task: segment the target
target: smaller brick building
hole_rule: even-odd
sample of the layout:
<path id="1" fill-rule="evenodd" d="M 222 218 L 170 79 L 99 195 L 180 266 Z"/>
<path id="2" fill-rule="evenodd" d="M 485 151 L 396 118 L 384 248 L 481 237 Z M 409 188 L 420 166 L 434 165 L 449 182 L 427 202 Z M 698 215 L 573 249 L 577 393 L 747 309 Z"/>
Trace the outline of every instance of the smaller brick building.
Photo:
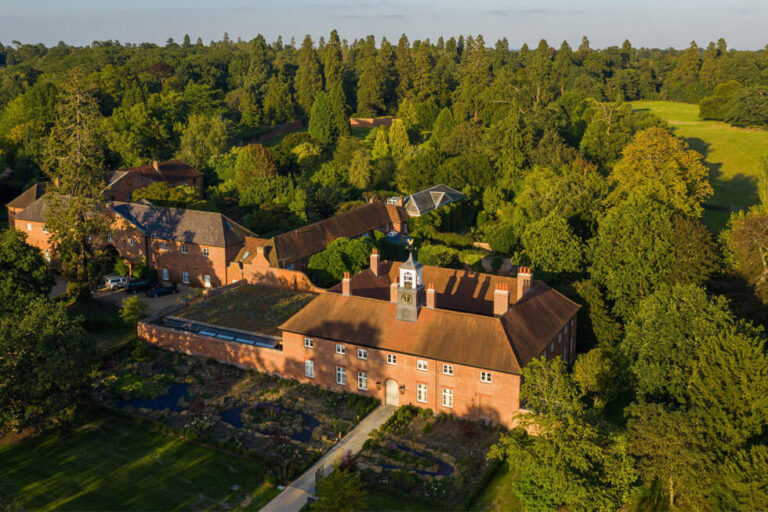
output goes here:
<path id="1" fill-rule="evenodd" d="M 155 161 L 141 166 L 113 171 L 106 175 L 106 195 L 109 200 L 125 202 L 130 202 L 134 191 L 144 188 L 155 182 L 161 181 L 173 186 L 188 185 L 197 189 L 201 197 L 204 189 L 203 174 L 182 161 L 174 159 L 166 162 Z"/>
<path id="2" fill-rule="evenodd" d="M 105 243 L 113 245 L 119 254 L 131 265 L 143 260 L 158 271 L 160 281 L 189 284 L 193 286 L 216 287 L 230 282 L 227 273 L 228 266 L 243 246 L 246 236 L 254 236 L 251 232 L 220 213 L 163 207 L 133 203 L 109 202 L 108 206 L 112 219 L 111 230 Z M 47 260 L 51 258 L 49 235 L 45 227 L 47 212 L 47 199 L 44 195 L 14 216 L 14 227 L 26 234 L 28 243 L 41 249 Z"/>

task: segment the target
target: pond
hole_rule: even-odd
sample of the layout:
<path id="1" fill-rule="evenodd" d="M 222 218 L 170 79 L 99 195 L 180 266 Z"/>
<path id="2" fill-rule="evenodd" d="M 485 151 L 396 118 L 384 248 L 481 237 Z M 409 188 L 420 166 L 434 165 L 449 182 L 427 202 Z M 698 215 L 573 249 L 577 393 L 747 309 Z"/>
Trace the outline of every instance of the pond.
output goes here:
<path id="1" fill-rule="evenodd" d="M 316 418 L 306 413 L 285 407 L 278 404 L 266 403 L 261 403 L 253 405 L 253 409 L 261 409 L 266 408 L 276 412 L 276 413 L 297 414 L 301 416 L 303 421 L 304 429 L 295 434 L 289 434 L 288 437 L 294 440 L 304 443 L 309 443 L 314 429 L 321 423 Z M 236 428 L 243 428 L 242 414 L 245 408 L 244 406 L 239 406 L 222 412 L 220 415 L 222 421 Z"/>
<path id="2" fill-rule="evenodd" d="M 129 407 L 140 409 L 142 408 L 154 410 L 163 410 L 168 409 L 174 412 L 180 412 L 186 409 L 178 404 L 180 398 L 185 398 L 189 396 L 188 388 L 191 384 L 184 383 L 182 384 L 175 384 L 171 385 L 168 394 L 152 399 L 135 399 L 118 402 L 118 407 L 122 408 Z"/>
<path id="3" fill-rule="evenodd" d="M 429 471 L 418 469 L 408 469 L 414 472 L 422 475 L 435 476 L 450 476 L 454 471 L 454 467 L 440 459 L 431 455 L 419 451 L 398 443 L 389 443 L 389 447 L 409 453 L 411 453 L 421 458 L 426 459 L 437 465 L 439 470 L 435 471 Z M 406 469 L 400 466 L 389 464 L 380 464 L 385 469 L 395 470 Z"/>

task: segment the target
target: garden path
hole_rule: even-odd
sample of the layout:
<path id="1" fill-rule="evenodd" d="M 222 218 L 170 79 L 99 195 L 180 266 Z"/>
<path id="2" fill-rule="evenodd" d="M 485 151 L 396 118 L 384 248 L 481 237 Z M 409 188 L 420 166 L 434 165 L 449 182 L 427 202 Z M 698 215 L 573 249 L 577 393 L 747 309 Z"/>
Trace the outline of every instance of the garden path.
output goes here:
<path id="1" fill-rule="evenodd" d="M 307 503 L 307 499 L 315 494 L 315 474 L 321 466 L 325 476 L 333 470 L 333 462 L 339 459 L 349 451 L 354 455 L 358 453 L 371 432 L 383 424 L 396 409 L 396 407 L 382 404 L 365 418 L 325 455 L 296 480 L 290 484 L 276 497 L 263 508 L 260 512 L 293 512 L 298 511 Z"/>

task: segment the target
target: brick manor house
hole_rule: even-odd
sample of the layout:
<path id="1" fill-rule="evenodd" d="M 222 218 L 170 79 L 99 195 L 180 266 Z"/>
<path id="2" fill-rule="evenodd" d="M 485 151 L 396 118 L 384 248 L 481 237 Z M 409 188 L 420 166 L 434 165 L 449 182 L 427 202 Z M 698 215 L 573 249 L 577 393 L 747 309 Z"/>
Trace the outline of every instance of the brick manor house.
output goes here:
<path id="1" fill-rule="evenodd" d="M 382 261 L 374 249 L 368 269 L 323 292 L 279 327 L 282 334 L 271 345 L 189 329 L 174 317 L 139 324 L 139 334 L 145 340 L 171 350 L 211 357 L 221 361 L 319 385 L 335 391 L 347 391 L 376 397 L 391 405 L 409 404 L 472 419 L 484 419 L 512 426 L 520 409 L 521 369 L 535 357 L 571 359 L 575 358 L 578 305 L 544 283 L 533 279 L 530 269 L 522 267 L 515 278 L 421 265 L 412 255 L 405 263 Z"/>

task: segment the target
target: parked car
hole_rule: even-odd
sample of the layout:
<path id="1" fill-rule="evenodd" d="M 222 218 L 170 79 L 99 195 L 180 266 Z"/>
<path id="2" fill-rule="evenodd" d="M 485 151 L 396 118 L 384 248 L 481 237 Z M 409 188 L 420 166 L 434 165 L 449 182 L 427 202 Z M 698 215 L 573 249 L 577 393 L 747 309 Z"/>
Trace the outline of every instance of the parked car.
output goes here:
<path id="1" fill-rule="evenodd" d="M 105 281 L 106 287 L 111 290 L 119 289 L 125 286 L 130 280 L 126 277 L 122 276 L 108 276 Z"/>
<path id="2" fill-rule="evenodd" d="M 147 290 L 151 288 L 153 284 L 149 281 L 143 280 L 133 281 L 129 282 L 125 285 L 125 289 L 126 293 L 133 294 L 137 293 L 139 291 Z"/>
<path id="3" fill-rule="evenodd" d="M 166 286 L 160 286 L 146 290 L 146 295 L 149 297 L 158 297 L 168 295 L 170 295 L 174 293 L 178 293 L 178 290 L 174 282 L 174 284 Z"/>

